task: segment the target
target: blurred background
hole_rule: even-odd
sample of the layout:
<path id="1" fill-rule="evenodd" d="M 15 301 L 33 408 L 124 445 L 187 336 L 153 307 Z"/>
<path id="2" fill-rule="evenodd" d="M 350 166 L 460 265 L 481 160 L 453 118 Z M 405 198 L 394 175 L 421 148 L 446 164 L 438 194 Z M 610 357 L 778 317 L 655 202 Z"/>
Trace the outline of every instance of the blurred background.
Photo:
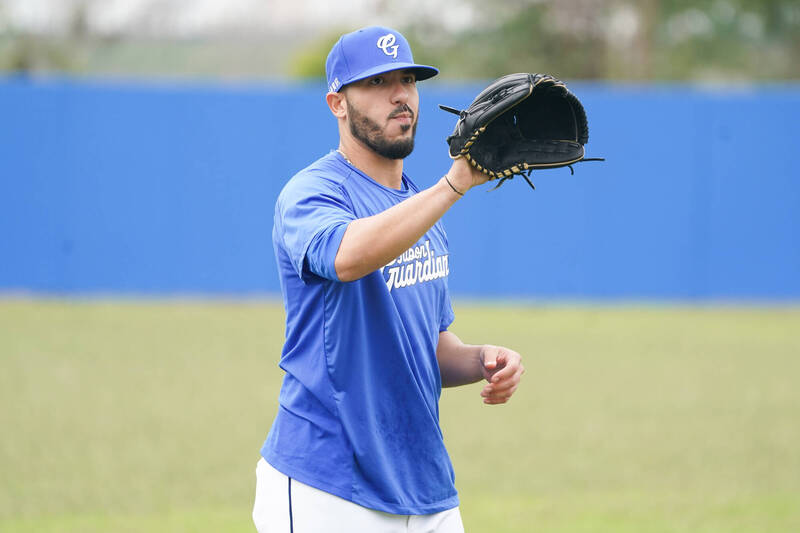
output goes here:
<path id="1" fill-rule="evenodd" d="M 254 0 L 3 0 L 0 4 L 0 66 L 6 71 L 135 77 L 176 76 L 247 79 L 292 79 L 324 76 L 324 57 L 339 34 L 374 22 L 400 29 L 412 42 L 417 60 L 442 66 L 442 78 L 453 80 L 493 78 L 512 71 L 557 72 L 564 78 L 634 81 L 712 81 L 793 80 L 800 72 L 800 4 L 793 0 L 644 0 L 637 2 L 618 0 L 571 0 L 560 2 L 528 0 L 445 0 L 441 2 L 411 0 L 401 3 L 373 0 L 347 0 L 336 4 L 319 0 L 274 1 Z"/>
<path id="2" fill-rule="evenodd" d="M 293 174 L 338 145 L 337 130 L 324 102 L 324 58 L 339 35 L 370 23 L 393 27 L 409 37 L 417 62 L 438 66 L 441 75 L 419 84 L 421 125 L 405 170 L 422 188 L 432 184 L 450 167 L 444 140 L 455 123 L 437 104 L 465 107 L 491 79 L 510 72 L 544 72 L 564 79 L 586 107 L 591 133 L 586 155 L 608 160 L 532 174 L 535 192 L 516 179 L 493 191 L 475 190 L 444 217 L 451 248 L 449 281 L 457 314 L 453 329 L 465 342 L 505 344 L 523 353 L 527 381 L 507 407 L 483 407 L 477 386 L 442 392 L 442 428 L 455 465 L 467 531 L 786 532 L 800 530 L 800 306 L 800 0 L 616 1 L 341 0 L 0 0 L 0 428 L 0 531 L 249 531 L 255 462 L 277 406 L 284 318 L 271 243 L 273 205 L 280 189 Z"/>

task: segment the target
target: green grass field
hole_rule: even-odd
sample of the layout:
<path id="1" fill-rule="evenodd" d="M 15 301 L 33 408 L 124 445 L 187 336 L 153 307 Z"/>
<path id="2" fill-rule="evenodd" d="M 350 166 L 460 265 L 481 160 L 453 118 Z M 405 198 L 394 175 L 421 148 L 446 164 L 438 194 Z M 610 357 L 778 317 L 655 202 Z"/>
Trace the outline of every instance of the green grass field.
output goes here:
<path id="1" fill-rule="evenodd" d="M 800 532 L 800 308 L 605 307 L 457 305 L 454 330 L 465 342 L 505 344 L 522 352 L 528 370 L 517 396 L 507 406 L 483 406 L 477 385 L 444 391 L 441 404 L 442 425 L 456 470 L 467 532 L 638 532 Z M 279 304 L 267 302 L 66 302 L 0 299 L 0 532 L 249 532 L 257 454 L 274 414 L 281 373 L 277 367 L 283 332 L 283 311 Z"/>

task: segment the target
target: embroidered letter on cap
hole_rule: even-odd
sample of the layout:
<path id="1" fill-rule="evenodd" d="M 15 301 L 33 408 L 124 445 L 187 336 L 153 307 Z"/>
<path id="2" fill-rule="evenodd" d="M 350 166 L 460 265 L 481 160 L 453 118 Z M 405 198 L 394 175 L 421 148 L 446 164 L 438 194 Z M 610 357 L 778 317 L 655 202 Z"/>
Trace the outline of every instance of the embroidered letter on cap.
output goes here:
<path id="1" fill-rule="evenodd" d="M 396 38 L 395 35 L 391 33 L 380 37 L 377 42 L 377 47 L 379 47 L 387 56 L 391 56 L 396 59 L 397 57 L 397 51 L 400 45 L 395 45 Z"/>

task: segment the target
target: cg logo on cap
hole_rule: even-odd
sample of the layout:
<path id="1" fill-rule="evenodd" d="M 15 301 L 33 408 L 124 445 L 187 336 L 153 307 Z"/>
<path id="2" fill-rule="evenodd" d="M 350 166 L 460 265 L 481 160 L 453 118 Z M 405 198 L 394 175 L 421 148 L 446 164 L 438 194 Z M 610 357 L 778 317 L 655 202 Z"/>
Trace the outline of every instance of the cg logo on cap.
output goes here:
<path id="1" fill-rule="evenodd" d="M 396 40 L 395 35 L 391 33 L 380 37 L 377 42 L 377 47 L 381 49 L 387 56 L 391 56 L 396 59 L 399 46 L 394 44 Z"/>

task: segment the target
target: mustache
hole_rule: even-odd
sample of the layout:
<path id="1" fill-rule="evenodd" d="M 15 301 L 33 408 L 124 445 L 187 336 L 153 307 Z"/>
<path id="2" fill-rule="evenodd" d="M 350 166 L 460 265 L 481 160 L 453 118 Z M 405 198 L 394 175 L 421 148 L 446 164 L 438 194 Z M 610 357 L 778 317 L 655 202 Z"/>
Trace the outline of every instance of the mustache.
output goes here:
<path id="1" fill-rule="evenodd" d="M 412 120 L 415 115 L 411 108 L 406 104 L 397 107 L 388 117 L 388 119 L 394 118 L 403 113 L 409 113 Z"/>

